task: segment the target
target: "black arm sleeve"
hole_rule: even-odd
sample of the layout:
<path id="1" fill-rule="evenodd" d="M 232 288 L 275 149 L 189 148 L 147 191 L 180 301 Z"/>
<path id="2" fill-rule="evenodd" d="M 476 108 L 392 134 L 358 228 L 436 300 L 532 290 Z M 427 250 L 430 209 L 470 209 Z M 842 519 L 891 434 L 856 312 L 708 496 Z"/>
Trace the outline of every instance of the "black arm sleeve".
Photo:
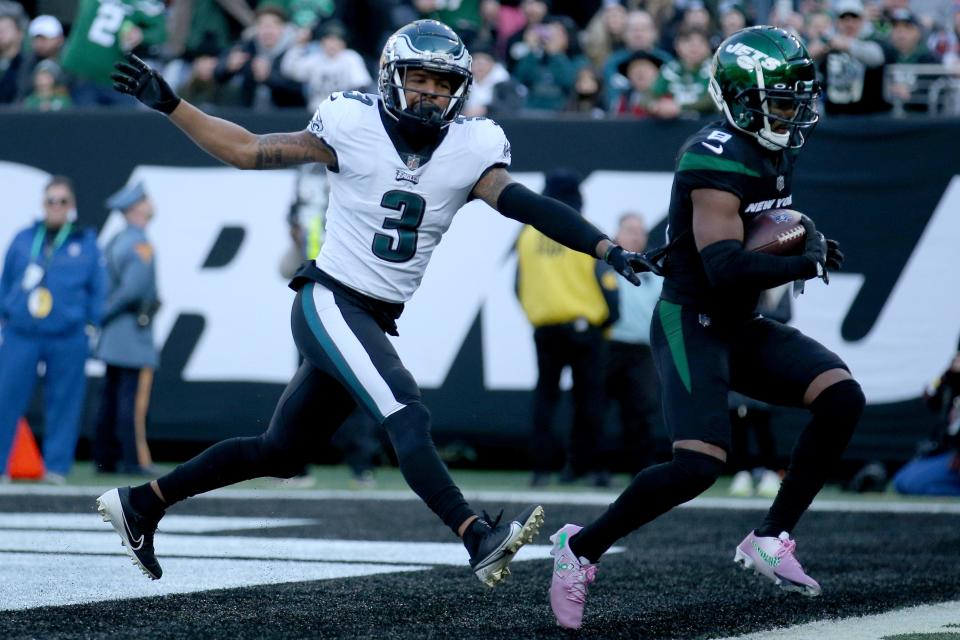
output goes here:
<path id="1" fill-rule="evenodd" d="M 743 247 L 742 242 L 732 239 L 712 243 L 699 251 L 708 278 L 712 285 L 718 288 L 723 288 L 733 285 L 747 286 L 763 289 L 772 288 L 797 279 L 808 279 L 816 276 L 816 263 L 803 256 L 777 256 L 747 251 Z"/>
<path id="2" fill-rule="evenodd" d="M 608 237 L 585 219 L 574 209 L 554 199 L 537 194 L 519 183 L 511 183 L 503 189 L 497 200 L 497 210 L 503 215 L 525 224 L 529 224 L 548 237 L 572 249 L 594 257 L 597 244 Z"/>

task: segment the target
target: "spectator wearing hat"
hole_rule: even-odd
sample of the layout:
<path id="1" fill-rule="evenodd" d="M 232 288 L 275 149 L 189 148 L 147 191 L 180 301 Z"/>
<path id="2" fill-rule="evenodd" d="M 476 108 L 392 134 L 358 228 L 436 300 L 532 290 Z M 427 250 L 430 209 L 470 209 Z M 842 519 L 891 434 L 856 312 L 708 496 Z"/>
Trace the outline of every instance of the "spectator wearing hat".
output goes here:
<path id="1" fill-rule="evenodd" d="M 893 50 L 892 64 L 939 64 L 939 60 L 928 50 L 923 40 L 923 31 L 915 15 L 908 9 L 896 9 L 890 14 L 891 28 L 887 41 Z M 923 89 L 914 89 L 911 82 L 906 81 L 895 72 L 887 89 L 893 100 L 901 103 L 904 110 L 912 112 L 925 112 L 929 108 Z"/>
<path id="2" fill-rule="evenodd" d="M 24 109 L 36 111 L 60 111 L 73 105 L 68 89 L 62 80 L 62 74 L 58 65 L 52 60 L 41 60 L 35 68 L 32 81 L 33 90 L 23 101 Z"/>
<path id="3" fill-rule="evenodd" d="M 651 53 L 665 61 L 672 58 L 668 53 L 658 48 L 659 32 L 650 13 L 643 10 L 636 10 L 628 12 L 626 28 L 624 34 L 624 46 L 610 55 L 603 69 L 603 78 L 607 91 L 608 104 L 617 105 L 621 93 L 626 92 L 629 87 L 628 79 L 617 71 L 621 64 L 635 52 L 640 51 Z"/>
<path id="4" fill-rule="evenodd" d="M 302 108 L 306 106 L 302 84 L 283 73 L 281 66 L 283 56 L 295 42 L 297 30 L 289 23 L 286 11 L 270 4 L 257 9 L 253 36 L 230 50 L 215 69 L 214 76 L 218 84 L 234 83 L 239 87 L 242 106 L 263 110 L 273 107 L 287 108 L 296 107 Z"/>
<path id="5" fill-rule="evenodd" d="M 533 329 L 538 369 L 538 378 L 534 394 L 532 447 L 533 471 L 532 484 L 537 487 L 548 483 L 554 451 L 553 422 L 560 396 L 561 372 L 569 365 L 572 375 L 573 420 L 562 480 L 572 481 L 596 470 L 594 456 L 595 444 L 602 434 L 604 410 L 604 376 L 598 370 L 605 358 L 604 330 L 618 318 L 617 277 L 609 267 L 556 243 L 532 227 L 524 226 L 516 245 L 518 260 L 516 288 L 519 301 Z M 543 195 L 557 199 L 579 211 L 582 207 L 579 173 L 566 169 L 558 169 L 547 174 Z"/>
<path id="6" fill-rule="evenodd" d="M 892 46 L 894 53 L 893 62 L 897 64 L 938 64 L 939 60 L 929 51 L 923 40 L 923 30 L 915 14 L 910 9 L 897 9 L 890 15 L 891 29 L 887 42 Z"/>
<path id="7" fill-rule="evenodd" d="M 73 465 L 86 387 L 85 364 L 89 351 L 89 327 L 99 327 L 104 304 L 105 276 L 94 230 L 82 228 L 75 223 L 75 197 L 71 180 L 56 175 L 48 183 L 43 192 L 43 218 L 15 235 L 5 256 L 0 284 L 0 436 L 0 466 L 5 466 L 9 456 L 17 423 L 28 407 L 36 384 L 38 364 L 44 362 L 44 408 L 43 455 L 48 481 L 61 484 Z"/>
<path id="8" fill-rule="evenodd" d="M 353 49 L 348 48 L 346 31 L 342 24 L 336 21 L 329 21 L 319 28 L 318 46 L 311 43 L 304 43 L 293 46 L 283 57 L 280 69 L 285 76 L 304 85 L 309 109 L 314 110 L 334 91 L 363 90 L 374 82 L 361 55 Z"/>
<path id="9" fill-rule="evenodd" d="M 660 76 L 660 70 L 664 61 L 653 52 L 635 51 L 618 66 L 618 72 L 628 80 L 629 85 L 626 91 L 621 94 L 616 104 L 611 111 L 614 115 L 622 117 L 626 116 L 640 118 L 652 117 L 657 115 L 657 100 L 653 93 L 653 88 Z"/>
<path id="10" fill-rule="evenodd" d="M 127 226 L 111 239 L 104 250 L 108 280 L 108 294 L 96 356 L 106 364 L 92 457 L 99 472 L 145 473 L 152 464 L 146 440 L 146 422 L 154 370 L 158 363 L 158 354 L 154 342 L 152 319 L 159 306 L 156 282 L 156 265 L 155 252 L 146 235 L 146 228 L 154 215 L 154 207 L 141 182 L 124 187 L 105 202 L 108 209 L 122 211 Z"/>
<path id="11" fill-rule="evenodd" d="M 697 116 L 715 113 L 715 106 L 708 92 L 711 69 L 711 58 L 712 50 L 709 43 L 709 36 L 704 30 L 693 28 L 678 32 L 674 44 L 678 58 L 665 63 L 660 70 L 660 75 L 652 89 L 652 94 L 658 100 L 654 114 L 663 118 L 675 117 L 683 113 Z"/>
<path id="12" fill-rule="evenodd" d="M 49 61 L 57 64 L 55 76 L 59 80 L 62 76 L 59 64 L 59 60 L 64 43 L 63 29 L 61 23 L 56 17 L 49 15 L 40 15 L 30 22 L 27 32 L 30 39 L 29 51 L 25 53 L 25 58 L 21 73 L 23 80 L 20 88 L 22 97 L 36 90 L 34 84 L 38 65 L 45 61 Z M 54 69 L 48 66 L 48 70 Z"/>
<path id="13" fill-rule="evenodd" d="M 14 14 L 0 14 L 0 104 L 10 104 L 18 100 L 22 91 L 23 71 L 25 64 L 25 58 L 22 51 L 23 37 L 22 24 Z"/>
<path id="14" fill-rule="evenodd" d="M 834 8 L 837 15 L 836 33 L 830 34 L 825 42 L 810 42 L 809 52 L 818 63 L 825 88 L 824 92 L 825 112 L 830 115 L 879 113 L 889 111 L 890 105 L 883 98 L 883 80 L 884 66 L 893 57 L 889 48 L 878 42 L 866 39 L 862 35 L 865 28 L 865 10 L 861 0 L 839 0 Z"/>

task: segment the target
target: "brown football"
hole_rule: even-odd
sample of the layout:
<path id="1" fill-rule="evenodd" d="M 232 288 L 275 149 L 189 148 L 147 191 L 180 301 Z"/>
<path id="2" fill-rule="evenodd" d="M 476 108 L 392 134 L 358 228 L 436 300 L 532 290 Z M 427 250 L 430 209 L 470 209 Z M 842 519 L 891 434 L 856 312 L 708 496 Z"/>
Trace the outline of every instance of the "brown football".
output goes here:
<path id="1" fill-rule="evenodd" d="M 805 231 L 800 221 L 802 213 L 788 209 L 774 209 L 759 214 L 748 225 L 745 230 L 744 246 L 746 250 L 756 252 L 775 255 L 799 255 L 803 251 Z"/>

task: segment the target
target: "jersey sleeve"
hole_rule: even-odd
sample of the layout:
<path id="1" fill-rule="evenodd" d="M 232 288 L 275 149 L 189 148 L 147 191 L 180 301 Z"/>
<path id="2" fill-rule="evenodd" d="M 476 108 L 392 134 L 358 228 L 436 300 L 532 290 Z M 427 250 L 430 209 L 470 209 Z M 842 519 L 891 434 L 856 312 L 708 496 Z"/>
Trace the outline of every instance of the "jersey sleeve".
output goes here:
<path id="1" fill-rule="evenodd" d="M 324 141 L 331 148 L 336 149 L 339 126 L 343 118 L 347 101 L 343 99 L 342 92 L 335 92 L 319 105 L 309 123 L 307 129 L 310 133 Z"/>
<path id="2" fill-rule="evenodd" d="M 502 128 L 495 121 L 485 118 L 479 118 L 469 122 L 471 129 L 471 143 L 472 149 L 477 158 L 481 173 L 493 167 L 509 167 L 511 163 L 511 146 Z"/>
<path id="3" fill-rule="evenodd" d="M 676 174 L 679 184 L 688 192 L 697 189 L 714 189 L 731 193 L 743 200 L 746 192 L 749 179 L 761 176 L 758 172 L 737 158 L 731 145 L 724 145 L 720 139 L 707 137 L 687 146 L 678 160 Z"/>

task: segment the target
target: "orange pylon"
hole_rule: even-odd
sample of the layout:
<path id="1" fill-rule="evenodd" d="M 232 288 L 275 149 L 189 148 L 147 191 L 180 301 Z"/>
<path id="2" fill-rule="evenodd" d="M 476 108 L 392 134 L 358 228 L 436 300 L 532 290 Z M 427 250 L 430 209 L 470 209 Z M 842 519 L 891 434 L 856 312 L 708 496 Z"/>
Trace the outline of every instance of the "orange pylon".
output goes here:
<path id="1" fill-rule="evenodd" d="M 16 479 L 41 479 L 44 474 L 44 466 L 42 456 L 32 432 L 26 420 L 22 417 L 18 423 L 15 437 L 8 461 L 7 472 L 10 477 Z"/>

